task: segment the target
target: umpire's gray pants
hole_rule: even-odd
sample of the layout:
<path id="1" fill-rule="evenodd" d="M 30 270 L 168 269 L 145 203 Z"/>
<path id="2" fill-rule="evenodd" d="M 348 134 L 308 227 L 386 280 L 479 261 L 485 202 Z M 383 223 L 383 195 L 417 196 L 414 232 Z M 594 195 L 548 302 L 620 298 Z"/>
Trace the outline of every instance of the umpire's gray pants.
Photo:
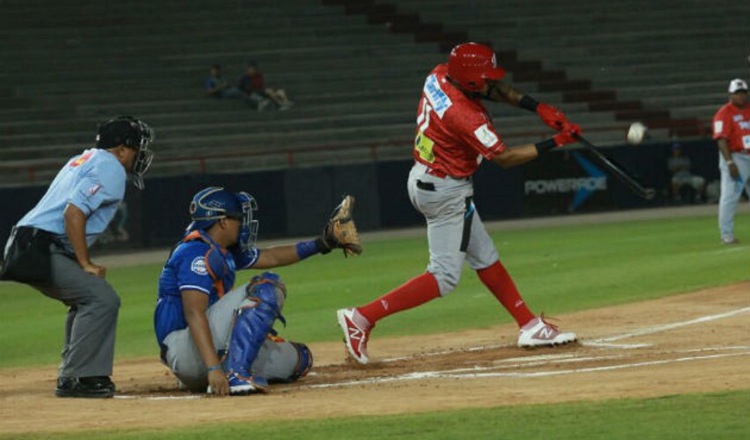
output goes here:
<path id="1" fill-rule="evenodd" d="M 59 369 L 59 377 L 112 376 L 117 321 L 120 304 L 120 298 L 110 284 L 104 279 L 84 272 L 78 263 L 64 254 L 53 245 L 51 257 L 51 286 L 32 285 L 38 290 L 50 297 L 60 301 L 69 307 L 65 327 L 65 338 L 61 356 L 62 360 Z"/>

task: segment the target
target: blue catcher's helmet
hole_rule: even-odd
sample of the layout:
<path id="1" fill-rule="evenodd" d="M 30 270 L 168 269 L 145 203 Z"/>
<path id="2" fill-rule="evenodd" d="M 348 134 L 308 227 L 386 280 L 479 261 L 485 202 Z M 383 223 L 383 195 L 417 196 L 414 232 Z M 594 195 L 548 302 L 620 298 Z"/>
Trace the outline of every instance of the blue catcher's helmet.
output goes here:
<path id="1" fill-rule="evenodd" d="M 221 218 L 233 218 L 242 222 L 239 240 L 240 247 L 244 250 L 249 248 L 254 244 L 257 233 L 258 221 L 253 219 L 253 211 L 257 210 L 257 205 L 254 198 L 245 192 L 235 193 L 230 192 L 221 187 L 208 187 L 195 194 L 190 204 L 189 210 L 192 221 L 187 228 L 188 231 L 197 230 L 205 230 L 209 228 Z"/>

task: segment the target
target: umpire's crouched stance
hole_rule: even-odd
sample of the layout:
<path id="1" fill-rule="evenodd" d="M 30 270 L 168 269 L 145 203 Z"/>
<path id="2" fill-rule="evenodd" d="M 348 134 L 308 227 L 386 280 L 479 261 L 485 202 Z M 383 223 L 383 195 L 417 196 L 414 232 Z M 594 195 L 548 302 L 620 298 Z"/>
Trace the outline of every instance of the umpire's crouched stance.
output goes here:
<path id="1" fill-rule="evenodd" d="M 123 199 L 128 176 L 138 189 L 144 188 L 143 179 L 153 157 L 148 147 L 155 135 L 148 125 L 130 116 L 119 116 L 101 125 L 96 139 L 96 148 L 88 149 L 70 159 L 57 175 L 44 196 L 14 227 L 5 248 L 4 261 L 0 278 L 25 283 L 68 306 L 64 344 L 55 394 L 60 397 L 113 397 L 116 385 L 110 380 L 113 364 L 115 336 L 120 299 L 110 284 L 105 281 L 106 268 L 91 262 L 88 249 L 111 221 Z"/>

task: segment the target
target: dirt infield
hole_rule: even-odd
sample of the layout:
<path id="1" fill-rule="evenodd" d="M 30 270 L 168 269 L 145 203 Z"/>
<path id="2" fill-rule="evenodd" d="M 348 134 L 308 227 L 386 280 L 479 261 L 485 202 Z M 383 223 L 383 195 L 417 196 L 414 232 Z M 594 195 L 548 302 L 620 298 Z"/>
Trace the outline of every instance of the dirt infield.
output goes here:
<path id="1" fill-rule="evenodd" d="M 626 397 L 654 397 L 686 393 L 750 389 L 750 281 L 738 284 L 651 301 L 576 313 L 559 317 L 559 324 L 578 333 L 582 343 L 555 349 L 526 350 L 513 347 L 517 330 L 513 325 L 415 338 L 374 339 L 369 346 L 374 362 L 363 369 L 346 364 L 342 343 L 310 344 L 317 362 L 313 373 L 296 384 L 273 386 L 270 394 L 222 399 L 193 395 L 178 390 L 167 370 L 154 358 L 116 361 L 114 379 L 120 391 L 114 400 L 59 399 L 53 396 L 55 368 L 0 370 L 0 433 L 41 432 L 66 432 L 85 429 L 118 429 L 180 427 L 221 421 L 319 418 L 347 416 L 410 413 L 439 410 L 525 404 L 599 400 Z"/>

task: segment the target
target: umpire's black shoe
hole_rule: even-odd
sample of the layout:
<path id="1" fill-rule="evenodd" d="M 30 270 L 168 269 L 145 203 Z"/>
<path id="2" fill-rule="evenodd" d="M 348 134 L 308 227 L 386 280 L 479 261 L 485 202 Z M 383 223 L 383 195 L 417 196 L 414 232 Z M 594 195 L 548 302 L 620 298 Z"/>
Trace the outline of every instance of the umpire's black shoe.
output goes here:
<path id="1" fill-rule="evenodd" d="M 103 376 L 98 376 L 94 377 L 59 377 L 57 381 L 57 386 L 55 391 L 56 397 L 100 398 L 110 398 L 114 396 L 115 392 L 115 384 L 111 381 L 109 377 Z"/>

